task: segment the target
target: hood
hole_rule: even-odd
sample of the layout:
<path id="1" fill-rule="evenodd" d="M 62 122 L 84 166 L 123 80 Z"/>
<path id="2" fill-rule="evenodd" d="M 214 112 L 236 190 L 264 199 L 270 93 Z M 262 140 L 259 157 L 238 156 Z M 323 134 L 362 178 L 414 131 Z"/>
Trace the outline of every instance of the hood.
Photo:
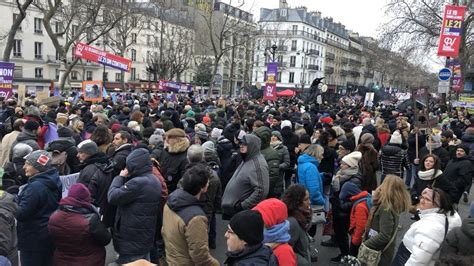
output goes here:
<path id="1" fill-rule="evenodd" d="M 169 153 L 174 153 L 174 154 L 186 152 L 190 144 L 189 140 L 185 137 L 184 138 L 180 138 L 180 140 L 172 145 L 168 145 L 166 148 Z"/>
<path id="2" fill-rule="evenodd" d="M 351 178 L 350 180 L 344 183 L 344 186 L 346 194 L 349 197 L 347 198 L 352 198 L 352 197 L 357 195 L 361 193 L 361 180 L 356 178 Z"/>
<path id="3" fill-rule="evenodd" d="M 255 206 L 252 210 L 258 211 L 261 215 L 263 219 L 264 223 L 267 228 L 279 224 L 283 223 L 288 217 L 288 213 L 287 206 L 281 200 L 274 198 L 270 198 L 272 199 L 267 199 L 261 202 Z"/>
<path id="4" fill-rule="evenodd" d="M 319 163 L 317 159 L 307 154 L 303 154 L 298 157 L 298 164 L 308 163 L 312 163 L 313 164 L 317 167 L 318 167 Z"/>
<path id="5" fill-rule="evenodd" d="M 474 134 L 469 133 L 465 133 L 462 137 L 461 139 L 463 141 L 461 142 L 474 143 Z"/>
<path id="6" fill-rule="evenodd" d="M 126 159 L 126 167 L 128 171 L 130 176 L 133 177 L 141 176 L 145 174 L 153 172 L 152 171 L 152 164 L 150 159 L 150 155 L 149 151 L 143 148 L 139 148 L 132 151 L 128 157 Z"/>
<path id="7" fill-rule="evenodd" d="M 363 191 L 355 195 L 350 198 L 352 202 L 353 201 L 354 202 L 360 199 L 368 196 L 370 194 L 367 191 Z"/>
<path id="8" fill-rule="evenodd" d="M 386 155 L 391 156 L 395 155 L 401 151 L 401 146 L 399 144 L 387 143 L 384 147 L 383 145 L 382 152 Z"/>
<path id="9" fill-rule="evenodd" d="M 467 218 L 462 221 L 462 224 L 461 229 L 469 238 L 474 239 L 474 217 L 472 218 Z"/>
<path id="10" fill-rule="evenodd" d="M 362 135 L 364 133 L 371 133 L 376 135 L 377 131 L 374 125 L 370 124 L 371 125 L 367 125 L 362 128 L 362 133 L 363 131 Z"/>
<path id="11" fill-rule="evenodd" d="M 260 154 L 261 146 L 261 142 L 260 138 L 256 136 L 251 134 L 248 134 L 244 136 L 248 146 L 246 160 L 247 161 L 251 159 L 259 154 Z"/>
<path id="12" fill-rule="evenodd" d="M 194 196 L 180 188 L 178 189 L 177 189 L 172 193 L 168 196 L 167 203 L 168 206 L 172 211 L 177 212 L 187 207 L 192 206 L 199 206 L 201 205 L 198 199 Z"/>
<path id="13" fill-rule="evenodd" d="M 4 209 L 12 213 L 16 213 L 18 206 L 14 200 L 15 200 L 15 197 L 12 195 L 6 192 L 7 191 L 0 190 L 0 209 Z"/>
<path id="14" fill-rule="evenodd" d="M 83 168 L 88 165 L 97 163 L 100 164 L 109 164 L 109 160 L 105 154 L 101 152 L 98 153 L 94 155 L 93 155 L 84 161 L 81 165 Z"/>
<path id="15" fill-rule="evenodd" d="M 20 132 L 17 138 L 17 142 L 25 141 L 28 140 L 32 140 L 37 141 L 37 134 L 34 132 L 27 130 L 24 129 L 22 132 Z"/>
<path id="16" fill-rule="evenodd" d="M 261 142 L 261 150 L 262 150 L 270 146 L 271 137 L 272 135 L 272 131 L 270 128 L 266 127 L 258 127 L 253 133 L 260 138 Z"/>
<path id="17" fill-rule="evenodd" d="M 74 139 L 70 137 L 65 137 L 67 138 L 60 138 L 51 142 L 46 146 L 48 146 L 47 150 L 50 151 L 54 151 L 56 150 L 61 152 L 65 151 L 71 147 L 76 145 L 76 144 Z"/>
<path id="18" fill-rule="evenodd" d="M 59 176 L 58 172 L 56 168 L 53 168 L 37 174 L 31 177 L 28 181 L 28 183 L 31 183 L 35 181 L 40 182 L 51 190 L 53 191 L 56 190 L 62 191 L 62 184 L 59 178 Z"/>

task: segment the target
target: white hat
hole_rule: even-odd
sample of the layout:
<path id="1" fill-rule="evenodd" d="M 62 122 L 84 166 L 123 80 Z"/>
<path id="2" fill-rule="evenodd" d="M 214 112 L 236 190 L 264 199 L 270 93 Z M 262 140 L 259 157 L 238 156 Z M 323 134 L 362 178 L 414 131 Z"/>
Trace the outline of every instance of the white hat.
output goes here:
<path id="1" fill-rule="evenodd" d="M 398 130 L 394 132 L 391 137 L 389 143 L 396 144 L 402 144 L 402 137 L 399 131 Z"/>
<path id="2" fill-rule="evenodd" d="M 211 137 L 215 139 L 218 139 L 222 134 L 223 130 L 218 128 L 214 128 L 211 132 Z"/>
<path id="3" fill-rule="evenodd" d="M 283 129 L 284 127 L 288 127 L 292 128 L 292 123 L 288 120 L 283 120 L 281 123 L 281 128 Z"/>
<path id="4" fill-rule="evenodd" d="M 342 162 L 343 162 L 348 165 L 352 168 L 357 166 L 362 156 L 362 153 L 358 151 L 355 151 L 347 155 L 342 158 Z"/>

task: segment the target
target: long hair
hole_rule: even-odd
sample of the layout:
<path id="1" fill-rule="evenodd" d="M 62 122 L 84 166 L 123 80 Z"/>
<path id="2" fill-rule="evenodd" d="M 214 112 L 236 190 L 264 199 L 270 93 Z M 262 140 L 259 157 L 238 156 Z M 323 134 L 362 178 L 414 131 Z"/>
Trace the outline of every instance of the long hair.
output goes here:
<path id="1" fill-rule="evenodd" d="M 105 144 L 109 144 L 112 142 L 113 138 L 112 134 L 111 133 L 107 127 L 103 125 L 99 125 L 94 131 L 92 135 L 91 136 L 91 140 L 92 140 L 99 146 Z"/>
<path id="2" fill-rule="evenodd" d="M 400 214 L 405 211 L 408 210 L 411 204 L 410 196 L 406 189 L 406 186 L 404 182 L 400 177 L 393 175 L 387 175 L 382 183 L 376 190 L 374 196 L 374 202 L 381 207 L 387 209 L 391 210 L 396 213 Z"/>
<path id="3" fill-rule="evenodd" d="M 285 192 L 282 201 L 286 204 L 288 211 L 288 217 L 294 217 L 302 228 L 306 228 L 309 222 L 309 219 L 310 211 L 302 208 L 302 205 L 307 192 L 307 189 L 303 186 L 298 184 L 294 184 L 289 186 Z"/>
<path id="4" fill-rule="evenodd" d="M 420 171 L 425 171 L 427 170 L 425 167 L 424 163 L 427 158 L 433 158 L 434 162 L 433 168 L 434 170 L 432 178 L 433 178 L 437 175 L 436 174 L 441 167 L 440 166 L 440 161 L 439 157 L 434 154 L 427 154 L 422 160 L 420 166 Z"/>

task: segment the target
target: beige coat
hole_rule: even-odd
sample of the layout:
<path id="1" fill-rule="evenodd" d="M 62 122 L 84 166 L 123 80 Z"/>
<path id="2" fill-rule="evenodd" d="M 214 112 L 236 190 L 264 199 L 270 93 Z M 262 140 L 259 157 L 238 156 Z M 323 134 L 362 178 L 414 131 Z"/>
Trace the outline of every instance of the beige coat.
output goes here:
<path id="1" fill-rule="evenodd" d="M 12 131 L 12 132 L 4 136 L 1 143 L 0 158 L 0 167 L 4 167 L 9 161 L 9 157 L 12 147 L 13 143 L 15 142 L 17 138 L 20 133 L 20 131 Z"/>

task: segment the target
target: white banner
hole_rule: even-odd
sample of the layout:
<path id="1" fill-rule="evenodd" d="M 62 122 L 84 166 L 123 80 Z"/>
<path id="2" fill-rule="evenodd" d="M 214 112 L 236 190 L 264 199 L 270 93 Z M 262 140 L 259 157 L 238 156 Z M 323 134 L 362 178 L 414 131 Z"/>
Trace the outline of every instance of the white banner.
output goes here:
<path id="1" fill-rule="evenodd" d="M 67 197 L 68 193 L 69 190 L 72 185 L 76 183 L 80 173 L 76 173 L 74 174 L 59 176 L 59 177 L 62 183 L 62 198 L 63 198 Z"/>

